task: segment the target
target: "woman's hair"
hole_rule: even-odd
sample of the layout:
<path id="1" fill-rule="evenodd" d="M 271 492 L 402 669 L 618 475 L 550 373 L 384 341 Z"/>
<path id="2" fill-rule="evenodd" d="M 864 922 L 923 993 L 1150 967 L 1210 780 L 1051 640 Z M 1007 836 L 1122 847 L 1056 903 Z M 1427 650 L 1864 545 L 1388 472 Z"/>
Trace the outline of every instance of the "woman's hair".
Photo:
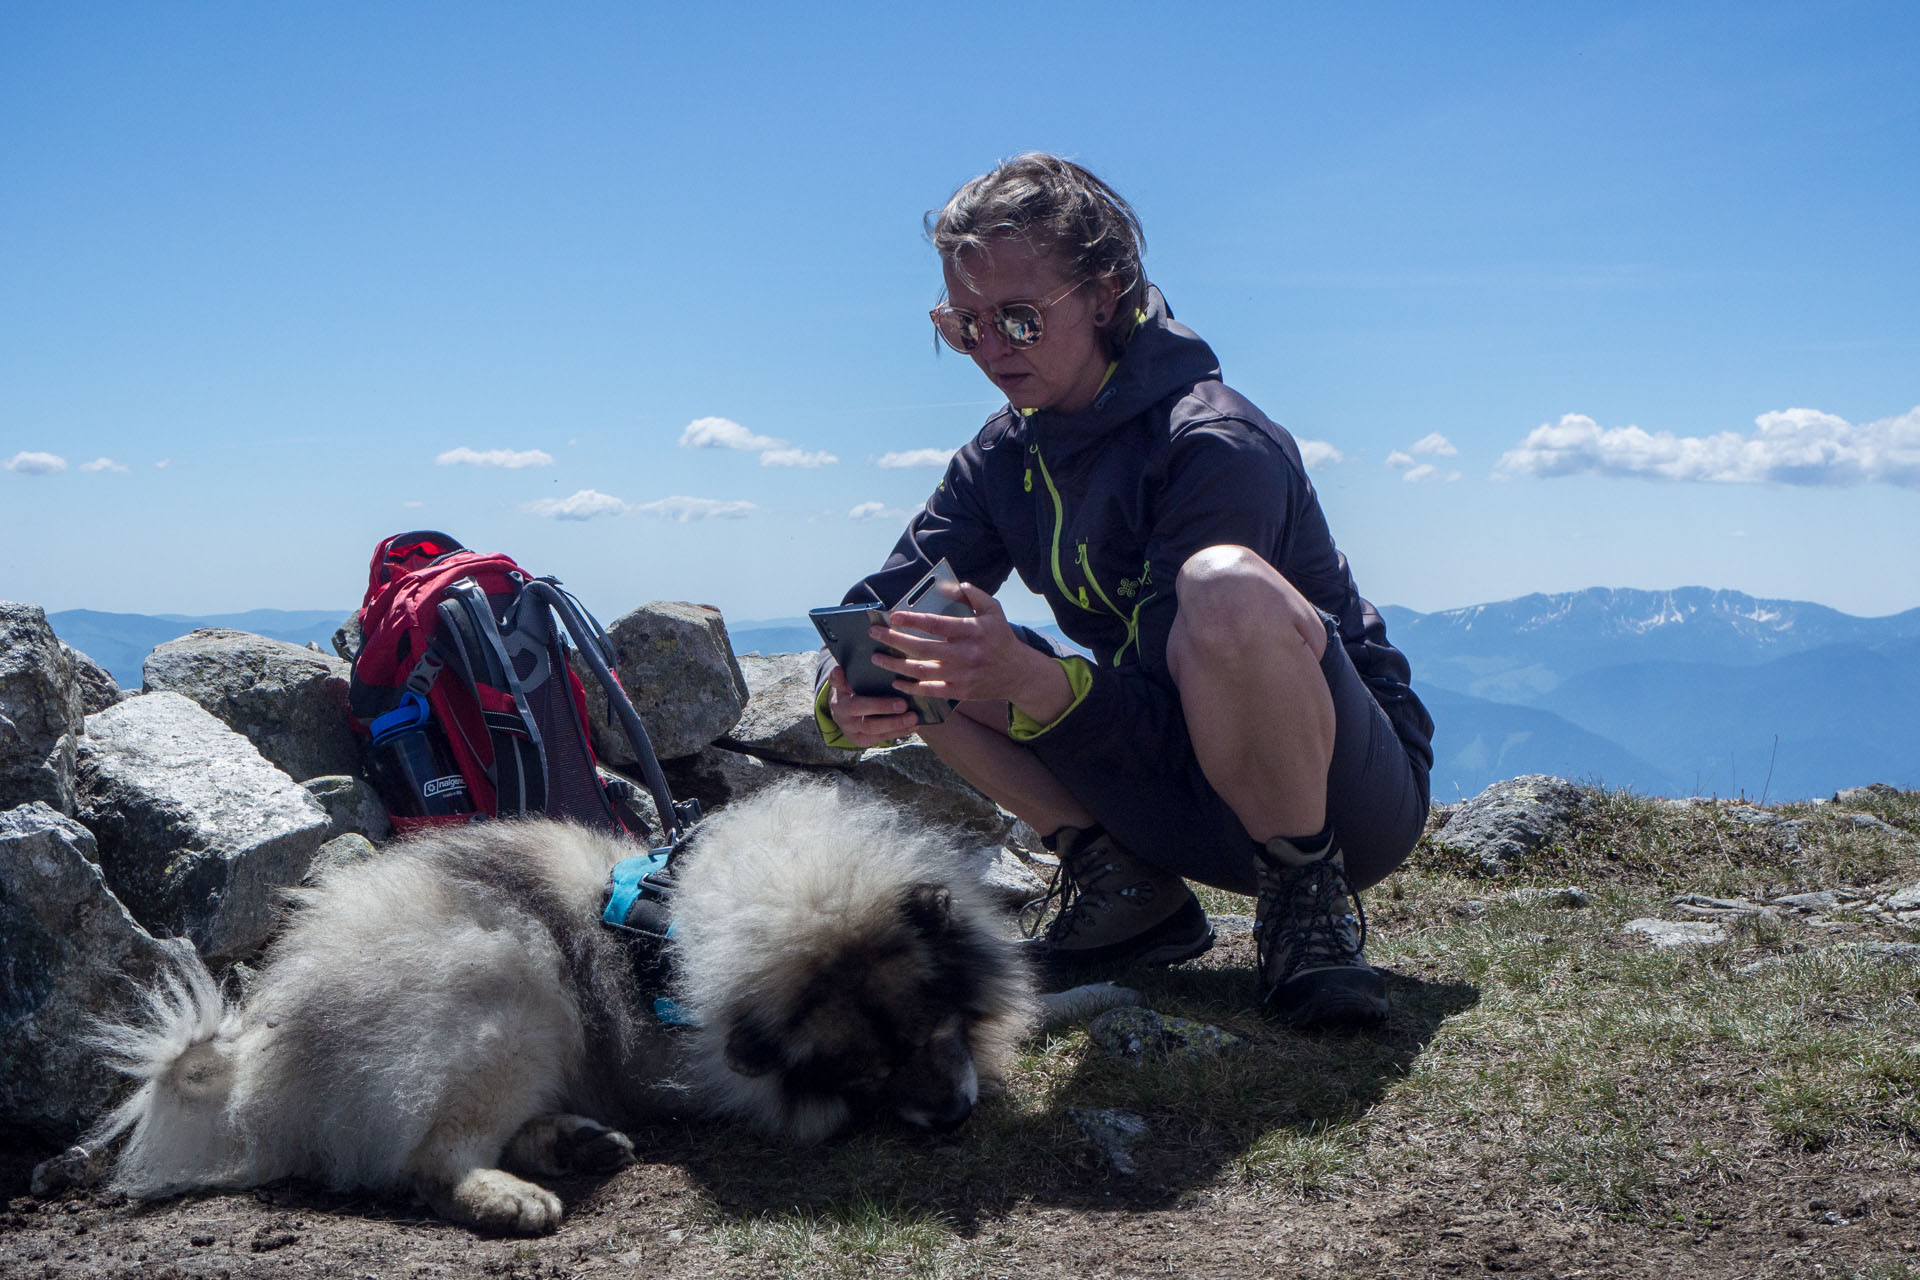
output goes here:
<path id="1" fill-rule="evenodd" d="M 1047 153 L 1029 152 L 1005 161 L 959 188 L 942 209 L 926 213 L 926 231 L 944 262 L 960 269 L 960 256 L 968 250 L 984 249 L 997 239 L 1021 239 L 1058 260 L 1074 281 L 1110 276 L 1121 284 L 1121 294 L 1100 335 L 1110 354 L 1117 356 L 1131 331 L 1134 312 L 1144 306 L 1147 284 L 1142 264 L 1145 242 L 1139 220 L 1127 202 L 1096 176 L 1078 164 Z"/>

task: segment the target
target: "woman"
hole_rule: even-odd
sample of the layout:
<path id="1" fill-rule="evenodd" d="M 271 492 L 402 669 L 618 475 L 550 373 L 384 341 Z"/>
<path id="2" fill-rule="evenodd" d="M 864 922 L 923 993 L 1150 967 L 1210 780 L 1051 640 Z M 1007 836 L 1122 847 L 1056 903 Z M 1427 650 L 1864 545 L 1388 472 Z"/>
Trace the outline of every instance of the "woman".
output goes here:
<path id="1" fill-rule="evenodd" d="M 1128 204 L 1080 165 L 1041 153 L 1020 156 L 963 186 L 929 222 L 948 297 L 931 315 L 941 337 L 972 360 L 1009 401 L 960 452 L 883 567 L 846 596 L 893 603 L 943 556 L 960 576 L 970 619 L 901 612 L 874 636 L 904 656 L 879 658 L 900 691 L 958 700 L 943 724 L 919 726 L 903 697 L 856 696 L 831 660 L 822 663 L 821 729 L 837 745 L 869 747 L 915 731 L 967 780 L 1037 829 L 1060 858 L 1056 915 L 1033 944 L 1048 979 L 1066 982 L 1121 963 L 1172 963 L 1206 951 L 1214 935 L 1187 879 L 1255 895 L 1263 1004 L 1296 1028 L 1371 1027 L 1386 1018 L 1385 981 L 1364 961 L 1357 891 L 1382 879 L 1409 854 L 1427 816 L 1431 720 L 1409 688 L 1409 669 L 1335 548 L 1292 437 L 1222 382 L 1212 350 L 1173 316 L 1142 272 L 1140 227 Z M 1090 661 L 1008 622 L 992 595 L 1012 571 L 1047 600 L 1062 631 L 1093 654 Z"/>

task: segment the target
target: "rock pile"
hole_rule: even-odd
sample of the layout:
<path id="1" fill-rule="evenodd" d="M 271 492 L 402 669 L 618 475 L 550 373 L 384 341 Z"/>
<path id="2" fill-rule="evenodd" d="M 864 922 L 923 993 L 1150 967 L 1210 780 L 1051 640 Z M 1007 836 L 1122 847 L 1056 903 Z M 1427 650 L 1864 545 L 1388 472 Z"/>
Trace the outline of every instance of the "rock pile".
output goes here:
<path id="1" fill-rule="evenodd" d="M 0 1067 L 0 1140 L 66 1143 L 103 1110 L 117 1080 L 84 1045 L 89 1020 L 124 1008 L 133 988 L 163 970 L 169 954 L 193 947 L 218 965 L 253 958 L 275 928 L 285 891 L 328 862 L 372 856 L 391 833 L 380 803 L 363 780 L 364 750 L 346 711 L 347 663 L 305 647 L 233 630 L 203 629 L 157 648 L 144 664 L 142 690 L 121 690 L 98 666 L 57 639 L 37 606 L 0 602 Z M 880 794 L 967 834 L 1015 894 L 1021 879 L 1001 845 L 1012 819 L 950 772 L 917 740 L 865 755 L 825 748 L 813 723 L 811 655 L 735 660 L 720 613 L 705 606 L 655 601 L 623 616 L 610 627 L 623 682 L 638 705 L 677 794 L 698 799 L 709 810 L 780 778 L 806 772 Z M 635 768 L 623 736 L 599 741 L 611 769 Z"/>

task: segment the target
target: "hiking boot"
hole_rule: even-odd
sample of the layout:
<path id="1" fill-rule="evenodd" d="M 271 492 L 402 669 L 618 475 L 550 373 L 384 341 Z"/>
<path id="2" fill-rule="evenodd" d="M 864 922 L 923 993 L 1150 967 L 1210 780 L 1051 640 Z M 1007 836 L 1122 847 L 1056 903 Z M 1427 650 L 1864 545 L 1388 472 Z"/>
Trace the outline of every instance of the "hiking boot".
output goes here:
<path id="1" fill-rule="evenodd" d="M 1367 1029 L 1384 1025 L 1388 1010 L 1384 978 L 1365 961 L 1362 951 L 1366 933 L 1364 913 L 1345 873 L 1343 855 L 1335 839 L 1317 854 L 1306 854 L 1281 836 L 1265 843 L 1256 858 L 1258 891 L 1255 933 L 1263 1007 L 1296 1030 Z"/>
<path id="2" fill-rule="evenodd" d="M 1021 913 L 1028 937 L 1021 946 L 1036 967 L 1044 989 L 1052 990 L 1086 981 L 1097 971 L 1137 964 L 1167 965 L 1197 956 L 1213 946 L 1214 933 L 1203 908 L 1183 880 L 1158 869 L 1124 850 L 1103 830 L 1063 829 L 1056 839 L 1059 866 L 1045 896 L 1029 902 Z M 1057 902 L 1058 910 L 1041 930 L 1048 908 Z"/>

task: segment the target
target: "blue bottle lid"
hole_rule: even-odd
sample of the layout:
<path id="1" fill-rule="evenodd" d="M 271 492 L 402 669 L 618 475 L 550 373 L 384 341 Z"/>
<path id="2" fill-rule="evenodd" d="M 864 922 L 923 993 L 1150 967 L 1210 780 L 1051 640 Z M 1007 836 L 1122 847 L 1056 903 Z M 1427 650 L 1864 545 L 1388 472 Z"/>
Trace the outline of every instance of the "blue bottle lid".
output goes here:
<path id="1" fill-rule="evenodd" d="M 374 744 L 378 744 L 391 736 L 417 727 L 431 719 L 431 711 L 424 697 L 416 693 L 409 692 L 402 694 L 399 706 L 393 711 L 380 716 L 371 722 L 369 729 Z"/>

